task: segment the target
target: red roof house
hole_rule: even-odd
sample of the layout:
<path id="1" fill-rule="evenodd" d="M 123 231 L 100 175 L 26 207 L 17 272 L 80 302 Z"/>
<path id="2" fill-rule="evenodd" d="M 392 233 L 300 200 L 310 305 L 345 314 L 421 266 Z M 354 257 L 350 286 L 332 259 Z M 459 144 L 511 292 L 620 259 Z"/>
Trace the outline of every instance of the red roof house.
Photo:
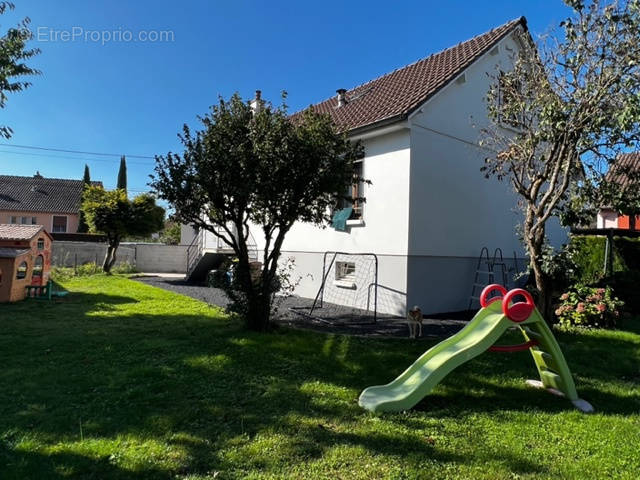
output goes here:
<path id="1" fill-rule="evenodd" d="M 51 254 L 52 238 L 42 225 L 22 225 L 0 224 L 0 302 L 15 302 L 23 299 L 27 296 L 26 287 L 33 285 L 45 285 L 49 279 L 51 264 Z"/>

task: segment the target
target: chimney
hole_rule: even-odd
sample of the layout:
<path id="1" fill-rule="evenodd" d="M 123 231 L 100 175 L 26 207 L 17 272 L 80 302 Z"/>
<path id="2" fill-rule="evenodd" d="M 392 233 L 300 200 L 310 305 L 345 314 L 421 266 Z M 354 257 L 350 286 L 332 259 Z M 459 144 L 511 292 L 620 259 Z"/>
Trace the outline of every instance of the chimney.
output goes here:
<path id="1" fill-rule="evenodd" d="M 342 106 L 346 105 L 347 101 L 346 94 L 346 89 L 342 88 L 336 90 L 337 94 L 338 107 L 342 107 Z"/>
<path id="2" fill-rule="evenodd" d="M 36 175 L 35 173 L 34 178 L 43 178 L 43 177 L 38 170 L 37 172 L 36 170 Z"/>
<path id="3" fill-rule="evenodd" d="M 255 114 L 259 113 L 262 109 L 264 105 L 264 102 L 261 97 L 261 90 L 256 90 L 255 93 L 255 98 L 250 102 L 250 106 L 253 111 L 254 115 Z"/>

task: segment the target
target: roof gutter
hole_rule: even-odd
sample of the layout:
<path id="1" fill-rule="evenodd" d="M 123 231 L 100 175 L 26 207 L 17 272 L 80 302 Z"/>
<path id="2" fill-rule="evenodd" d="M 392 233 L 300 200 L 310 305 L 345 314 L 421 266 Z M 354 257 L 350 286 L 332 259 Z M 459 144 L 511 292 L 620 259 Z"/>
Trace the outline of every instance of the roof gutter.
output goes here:
<path id="1" fill-rule="evenodd" d="M 352 140 L 363 140 L 410 128 L 406 119 L 407 115 L 398 115 L 371 124 L 348 131 L 348 137 Z"/>

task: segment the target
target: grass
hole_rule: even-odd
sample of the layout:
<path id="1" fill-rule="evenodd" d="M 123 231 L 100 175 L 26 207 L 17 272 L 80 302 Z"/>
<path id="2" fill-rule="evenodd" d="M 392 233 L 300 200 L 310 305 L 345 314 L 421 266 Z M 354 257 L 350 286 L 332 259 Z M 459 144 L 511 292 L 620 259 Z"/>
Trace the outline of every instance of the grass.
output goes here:
<path id="1" fill-rule="evenodd" d="M 0 306 L 0 479 L 96 478 L 223 479 L 239 478 L 418 479 L 637 478 L 640 466 L 640 325 L 636 321 L 625 324 L 626 331 L 593 331 L 558 335 L 582 396 L 594 404 L 598 413 L 586 416 L 573 409 L 569 402 L 523 385 L 536 374 L 527 352 L 508 355 L 486 353 L 458 369 L 416 408 L 406 413 L 373 415 L 357 406 L 358 393 L 366 386 L 389 382 L 432 343 L 422 341 L 365 339 L 286 330 L 264 335 L 247 332 L 218 310 L 197 301 L 123 278 L 99 276 L 68 279 L 63 285 L 73 293 L 55 303 L 31 301 Z"/>

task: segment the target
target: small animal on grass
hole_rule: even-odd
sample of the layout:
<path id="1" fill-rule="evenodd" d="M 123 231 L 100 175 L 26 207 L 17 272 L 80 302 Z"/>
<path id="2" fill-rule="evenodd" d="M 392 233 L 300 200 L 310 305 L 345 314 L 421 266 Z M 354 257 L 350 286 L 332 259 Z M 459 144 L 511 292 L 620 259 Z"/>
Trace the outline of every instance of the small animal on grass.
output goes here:
<path id="1" fill-rule="evenodd" d="M 407 322 L 409 329 L 409 338 L 416 338 L 422 335 L 422 327 L 423 315 L 421 310 L 418 306 L 414 306 L 407 314 Z"/>

